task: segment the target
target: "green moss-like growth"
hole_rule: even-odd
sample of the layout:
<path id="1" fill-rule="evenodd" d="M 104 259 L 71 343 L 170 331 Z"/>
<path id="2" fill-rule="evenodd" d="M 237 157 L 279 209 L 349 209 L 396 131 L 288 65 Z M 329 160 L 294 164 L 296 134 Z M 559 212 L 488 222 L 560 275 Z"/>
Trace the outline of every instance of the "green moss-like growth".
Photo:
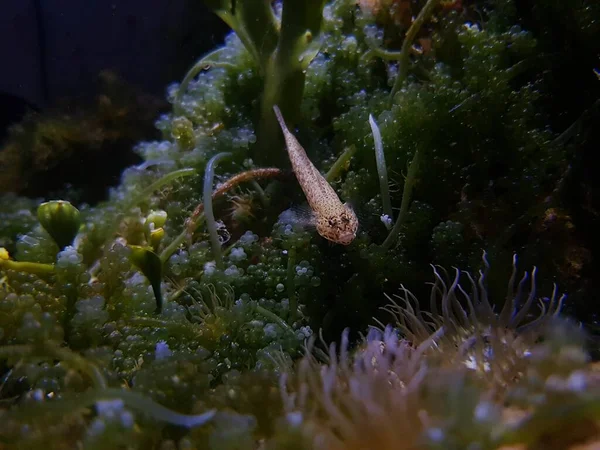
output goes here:
<path id="1" fill-rule="evenodd" d="M 576 313 L 590 294 L 586 289 L 592 251 L 578 233 L 582 221 L 566 198 L 577 167 L 580 131 L 588 127 L 600 84 L 585 84 L 585 93 L 570 88 L 594 73 L 590 62 L 600 51 L 592 32 L 600 21 L 600 10 L 583 2 L 545 2 L 527 13 L 518 1 L 506 0 L 464 2 L 355 0 L 265 2 L 240 0 L 207 2 L 234 30 L 223 46 L 201 58 L 181 81 L 167 88 L 172 111 L 157 118 L 158 140 L 141 142 L 134 148 L 142 162 L 125 170 L 106 201 L 94 206 L 78 205 L 78 222 L 59 240 L 48 221 L 37 222 L 34 212 L 41 202 L 10 196 L 0 199 L 0 384 L 2 445 L 18 448 L 186 448 L 239 449 L 358 448 L 489 449 L 522 444 L 532 448 L 564 448 L 598 438 L 599 394 L 584 335 L 562 316 L 561 307 Z M 290 165 L 270 107 L 276 102 L 309 156 L 343 200 L 354 206 L 362 226 L 350 246 L 334 246 L 313 233 L 295 177 L 285 175 Z M 582 44 L 569 84 L 547 75 L 556 58 L 573 59 L 574 45 L 550 49 L 548 34 L 559 17 L 571 17 L 572 24 L 559 30 Z M 539 266 L 521 280 L 511 256 L 521 254 L 524 266 Z M 554 99 L 568 95 L 579 99 L 567 105 L 556 120 Z M 551 289 L 554 279 L 572 295 L 566 300 Z M 433 291 L 426 289 L 434 265 Z"/>

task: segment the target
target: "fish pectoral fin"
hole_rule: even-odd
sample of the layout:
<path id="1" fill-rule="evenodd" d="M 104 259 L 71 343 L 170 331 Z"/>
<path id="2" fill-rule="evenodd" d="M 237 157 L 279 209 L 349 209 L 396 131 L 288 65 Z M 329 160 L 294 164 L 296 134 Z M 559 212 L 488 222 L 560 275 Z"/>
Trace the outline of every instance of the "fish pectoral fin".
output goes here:
<path id="1" fill-rule="evenodd" d="M 294 205 L 280 214 L 278 220 L 280 223 L 292 225 L 294 228 L 315 230 L 316 226 L 316 217 L 314 211 L 306 204 L 299 205 Z"/>

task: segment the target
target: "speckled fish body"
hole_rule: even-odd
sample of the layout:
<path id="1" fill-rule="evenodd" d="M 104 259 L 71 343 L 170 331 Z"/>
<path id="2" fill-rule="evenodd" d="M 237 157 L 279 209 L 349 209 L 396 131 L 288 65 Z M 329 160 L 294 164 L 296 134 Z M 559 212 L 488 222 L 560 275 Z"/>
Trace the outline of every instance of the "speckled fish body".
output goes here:
<path id="1" fill-rule="evenodd" d="M 344 245 L 348 245 L 355 239 L 358 227 L 358 220 L 352 208 L 348 205 L 342 203 L 334 190 L 310 160 L 305 151 L 296 138 L 289 130 L 278 107 L 274 106 L 275 114 L 283 132 L 289 157 L 293 170 L 311 208 L 315 215 L 317 232 L 323 237 L 333 242 Z"/>

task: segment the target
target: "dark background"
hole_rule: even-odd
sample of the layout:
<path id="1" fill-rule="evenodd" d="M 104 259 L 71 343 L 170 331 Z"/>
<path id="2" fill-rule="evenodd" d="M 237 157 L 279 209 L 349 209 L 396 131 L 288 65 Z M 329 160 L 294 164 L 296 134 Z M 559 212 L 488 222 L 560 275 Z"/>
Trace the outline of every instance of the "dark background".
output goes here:
<path id="1" fill-rule="evenodd" d="M 25 105 L 41 109 L 53 104 L 60 98 L 94 93 L 98 74 L 105 70 L 113 71 L 145 92 L 163 97 L 167 84 L 182 78 L 186 70 L 196 59 L 222 41 L 228 29 L 200 0 L 124 0 L 116 1 L 46 0 L 2 0 L 0 18 L 0 134 L 9 123 L 19 120 Z"/>

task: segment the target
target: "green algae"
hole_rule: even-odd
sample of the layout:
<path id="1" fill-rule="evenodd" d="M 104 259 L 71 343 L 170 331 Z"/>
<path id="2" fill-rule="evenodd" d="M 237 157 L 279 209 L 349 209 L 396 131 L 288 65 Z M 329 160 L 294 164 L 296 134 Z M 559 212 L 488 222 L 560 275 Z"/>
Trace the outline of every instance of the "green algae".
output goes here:
<path id="1" fill-rule="evenodd" d="M 24 448 L 240 448 L 486 448 L 523 443 L 539 449 L 560 429 L 562 448 L 591 437 L 577 427 L 564 431 L 565 410 L 582 428 L 598 420 L 599 391 L 589 363 L 585 337 L 559 313 L 564 300 L 548 287 L 555 279 L 573 289 L 579 272 L 570 278 L 555 270 L 571 263 L 567 237 L 549 248 L 538 244 L 547 228 L 559 236 L 573 236 L 569 219 L 551 221 L 547 197 L 556 197 L 575 149 L 557 138 L 565 128 L 555 128 L 544 106 L 560 87 L 546 78 L 547 28 L 525 27 L 512 1 L 477 2 L 449 8 L 432 1 L 410 5 L 417 19 L 408 38 L 401 24 L 383 23 L 366 2 L 343 0 L 306 2 L 284 1 L 283 7 L 254 2 L 207 2 L 234 30 L 222 47 L 201 58 L 167 94 L 174 111 L 157 118 L 162 140 L 139 143 L 135 150 L 145 162 L 127 169 L 105 203 L 79 207 L 82 226 L 62 251 L 32 215 L 38 203 L 13 196 L 0 200 L 0 244 L 8 249 L 0 261 L 1 442 Z M 251 191 L 235 183 L 213 204 L 213 194 L 236 174 L 267 167 L 288 167 L 269 104 L 280 103 L 312 161 L 343 198 L 356 205 L 362 226 L 356 241 L 347 248 L 329 245 L 299 221 L 286 221 L 281 212 L 304 200 L 294 179 L 256 178 Z M 586 27 L 571 32 L 583 37 L 600 22 L 597 7 L 551 3 L 534 8 L 536 20 L 552 22 L 560 12 Z M 510 259 L 515 251 L 540 268 L 519 283 Z M 150 275 L 132 265 L 138 251 L 151 252 L 154 266 Z M 372 118 L 380 133 L 374 141 L 385 144 L 385 158 L 374 158 Z M 524 419 L 512 424 L 501 419 L 506 407 L 518 409 Z M 478 280 L 462 271 L 450 278 L 439 265 L 483 273 Z M 243 219 L 227 207 L 234 202 L 250 205 Z M 428 51 L 410 51 L 416 38 L 431 45 Z M 380 218 L 398 208 L 391 231 Z M 430 263 L 436 265 L 431 293 L 424 288 L 431 279 Z M 318 347 L 315 334 L 325 343 L 341 341 L 339 346 Z M 482 248 L 487 248 L 492 266 L 480 258 Z M 120 399 L 118 409 L 97 402 Z M 385 298 L 399 292 L 395 305 Z M 542 313 L 529 314 L 539 303 Z"/>

